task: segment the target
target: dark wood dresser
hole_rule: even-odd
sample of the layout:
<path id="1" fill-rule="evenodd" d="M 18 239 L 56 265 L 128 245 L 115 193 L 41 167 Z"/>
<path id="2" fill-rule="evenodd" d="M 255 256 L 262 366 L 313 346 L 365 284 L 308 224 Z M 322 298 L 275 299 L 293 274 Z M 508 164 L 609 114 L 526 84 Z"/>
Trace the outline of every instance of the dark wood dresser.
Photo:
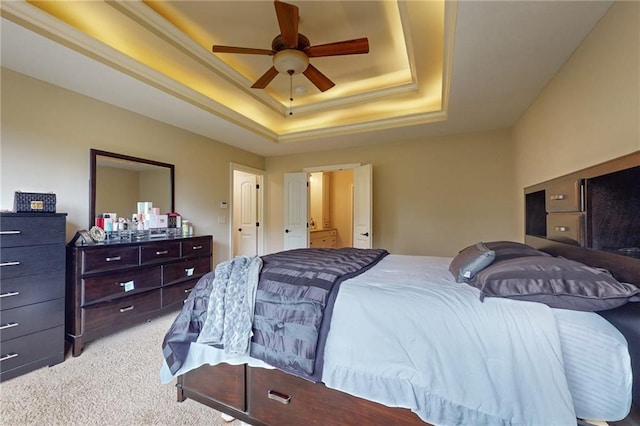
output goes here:
<path id="1" fill-rule="evenodd" d="M 65 353 L 64 330 L 65 282 L 65 232 L 66 214 L 18 213 L 0 213 L 0 380 L 9 379 L 43 366 L 56 364 L 63 361 Z"/>
<path id="2" fill-rule="evenodd" d="M 85 344 L 95 339 L 126 328 L 170 311 L 179 309 L 193 287 L 202 276 L 212 270 L 212 236 L 199 236 L 186 238 L 155 239 L 136 242 L 123 242 L 85 246 L 69 246 L 67 256 L 67 290 L 66 331 L 67 339 L 71 342 L 73 356 L 80 355 Z"/>

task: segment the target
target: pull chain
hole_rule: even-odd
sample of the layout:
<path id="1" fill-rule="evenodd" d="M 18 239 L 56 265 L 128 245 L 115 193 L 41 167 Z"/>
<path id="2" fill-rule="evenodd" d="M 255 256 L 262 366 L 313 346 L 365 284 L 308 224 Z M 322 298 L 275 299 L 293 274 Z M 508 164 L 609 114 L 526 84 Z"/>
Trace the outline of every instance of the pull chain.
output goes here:
<path id="1" fill-rule="evenodd" d="M 289 114 L 290 116 L 293 115 L 292 107 L 293 97 L 292 81 L 292 77 L 294 72 L 293 70 L 289 70 L 288 73 L 290 77 L 290 97 L 289 102 L 290 100 L 289 110 Z"/>

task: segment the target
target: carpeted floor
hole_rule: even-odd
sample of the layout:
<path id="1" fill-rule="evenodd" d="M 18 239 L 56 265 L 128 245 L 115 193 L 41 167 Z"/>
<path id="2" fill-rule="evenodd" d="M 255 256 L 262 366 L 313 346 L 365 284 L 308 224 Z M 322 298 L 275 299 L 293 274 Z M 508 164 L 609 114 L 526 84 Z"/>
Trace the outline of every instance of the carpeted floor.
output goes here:
<path id="1" fill-rule="evenodd" d="M 99 339 L 86 345 L 81 356 L 74 358 L 69 354 L 64 362 L 55 366 L 42 368 L 0 384 L 0 425 L 66 425 L 175 425 L 240 426 L 241 422 L 224 423 L 219 412 L 191 400 L 180 403 L 176 402 L 175 383 L 164 385 L 159 382 L 159 371 L 162 360 L 161 343 L 176 314 L 170 314 L 110 336 Z"/>

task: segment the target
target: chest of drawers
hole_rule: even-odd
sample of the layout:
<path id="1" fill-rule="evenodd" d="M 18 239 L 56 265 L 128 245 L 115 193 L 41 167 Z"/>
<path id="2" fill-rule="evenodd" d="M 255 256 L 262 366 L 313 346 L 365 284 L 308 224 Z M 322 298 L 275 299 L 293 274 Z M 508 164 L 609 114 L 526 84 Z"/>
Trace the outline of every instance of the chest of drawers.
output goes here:
<path id="1" fill-rule="evenodd" d="M 48 214 L 30 213 L 26 214 L 2 213 L 0 217 L 0 380 L 6 380 L 43 366 L 56 364 L 64 361 L 65 239 L 66 214 Z"/>
<path id="2" fill-rule="evenodd" d="M 337 248 L 337 233 L 336 229 L 326 229 L 320 230 L 311 231 L 310 236 L 310 242 L 309 246 L 312 248 Z"/>
<path id="3" fill-rule="evenodd" d="M 66 334 L 72 345 L 73 356 L 80 355 L 85 344 L 100 337 L 129 327 L 180 307 L 199 278 L 212 270 L 212 236 L 195 237 L 87 246 L 69 246 L 67 260 L 68 275 L 67 282 Z"/>

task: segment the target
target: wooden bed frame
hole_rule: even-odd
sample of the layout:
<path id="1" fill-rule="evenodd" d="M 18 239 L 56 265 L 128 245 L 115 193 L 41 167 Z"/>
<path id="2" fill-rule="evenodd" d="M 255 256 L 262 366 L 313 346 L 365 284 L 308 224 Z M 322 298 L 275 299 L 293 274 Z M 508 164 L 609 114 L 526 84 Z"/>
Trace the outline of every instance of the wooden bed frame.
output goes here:
<path id="1" fill-rule="evenodd" d="M 215 366 L 206 365 L 177 377 L 178 401 L 192 399 L 252 425 L 358 425 L 369 424 L 392 425 L 426 425 L 419 417 L 408 409 L 388 407 L 331 389 L 320 383 L 316 384 L 280 371 L 237 365 L 220 364 Z M 553 254 L 576 260 L 594 266 L 605 268 L 620 280 L 640 286 L 640 256 L 636 258 L 555 241 L 539 236 L 525 235 L 525 243 Z M 594 173 L 607 173 L 612 170 L 619 170 L 640 165 L 640 151 L 620 159 L 579 172 L 575 176 L 590 176 Z M 640 357 L 632 360 L 635 376 L 640 379 Z M 633 303 L 631 307 L 637 316 L 640 331 L 640 303 Z M 627 340 L 636 339 L 636 347 L 640 346 L 640 335 L 627 336 Z M 524 190 L 539 191 L 541 186 L 535 186 Z M 637 413 L 640 402 L 636 399 L 634 403 L 636 407 L 633 411 Z"/>

